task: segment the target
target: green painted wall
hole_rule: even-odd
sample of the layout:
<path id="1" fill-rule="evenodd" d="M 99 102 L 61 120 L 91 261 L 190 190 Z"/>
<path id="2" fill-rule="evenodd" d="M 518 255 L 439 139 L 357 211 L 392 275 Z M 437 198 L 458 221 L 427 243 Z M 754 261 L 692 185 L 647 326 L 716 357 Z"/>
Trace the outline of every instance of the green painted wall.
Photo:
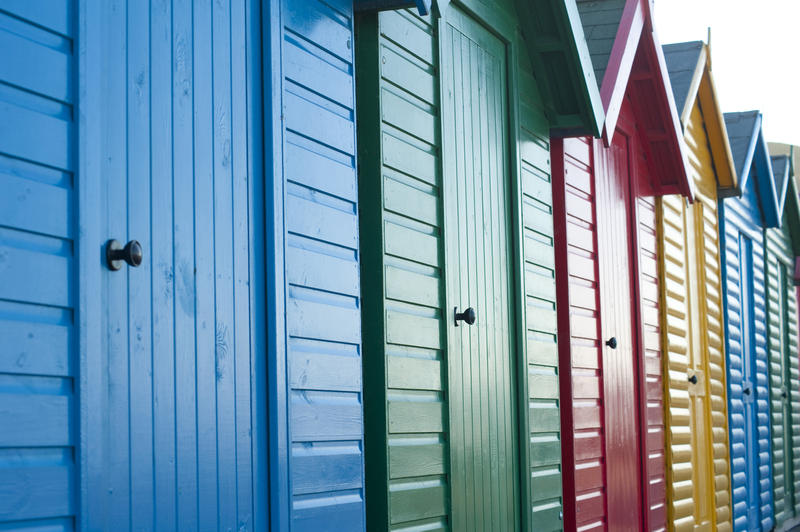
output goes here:
<path id="1" fill-rule="evenodd" d="M 450 530 L 450 513 L 447 381 L 447 332 L 452 312 L 446 305 L 443 228 L 442 163 L 438 20 L 404 11 L 362 15 L 357 22 L 357 72 L 360 235 L 362 270 L 366 487 L 368 531 L 420 527 L 425 530 Z M 561 495 L 554 268 L 549 149 L 549 126 L 526 51 L 521 43 L 510 3 L 466 2 L 478 14 L 484 14 L 509 40 L 509 122 L 516 137 L 510 136 L 514 250 L 513 270 L 517 334 L 520 454 L 520 491 L 529 501 L 521 517 L 527 530 L 560 530 Z"/>
<path id="2" fill-rule="evenodd" d="M 556 339 L 556 300 L 550 160 L 549 124 L 540 105 L 540 98 L 527 54 L 522 50 L 519 58 L 518 83 L 519 105 L 518 154 L 521 194 L 522 240 L 525 335 L 529 408 L 529 454 L 532 531 L 561 530 L 561 468 L 560 423 L 558 399 L 558 355 Z"/>
<path id="3" fill-rule="evenodd" d="M 800 378 L 798 366 L 798 305 L 795 288 L 793 284 L 794 256 L 789 225 L 785 216 L 782 228 L 765 229 L 765 252 L 770 373 L 771 420 L 772 434 L 774 508 L 776 522 L 779 526 L 788 520 L 797 517 L 799 508 L 797 497 L 800 492 L 800 390 L 797 383 Z"/>

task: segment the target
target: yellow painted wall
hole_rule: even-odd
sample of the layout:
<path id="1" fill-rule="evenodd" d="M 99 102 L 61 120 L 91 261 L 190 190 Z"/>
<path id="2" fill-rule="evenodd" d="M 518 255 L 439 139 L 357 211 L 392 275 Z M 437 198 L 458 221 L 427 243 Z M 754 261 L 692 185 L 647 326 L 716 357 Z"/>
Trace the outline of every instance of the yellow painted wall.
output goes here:
<path id="1" fill-rule="evenodd" d="M 668 521 L 670 530 L 682 531 L 709 530 L 731 531 L 730 483 L 722 313 L 721 273 L 717 205 L 717 183 L 700 105 L 697 100 L 684 130 L 696 192 L 695 202 L 691 206 L 680 196 L 666 196 L 659 200 L 662 292 L 662 332 L 664 339 L 667 470 Z M 693 375 L 697 377 L 696 385 L 689 382 Z"/>

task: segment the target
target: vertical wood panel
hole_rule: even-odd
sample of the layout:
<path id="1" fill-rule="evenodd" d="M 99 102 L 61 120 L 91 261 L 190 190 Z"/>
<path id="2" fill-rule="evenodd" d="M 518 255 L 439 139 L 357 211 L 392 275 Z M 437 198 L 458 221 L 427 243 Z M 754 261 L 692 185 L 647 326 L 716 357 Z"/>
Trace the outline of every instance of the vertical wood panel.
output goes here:
<path id="1" fill-rule="evenodd" d="M 170 2 L 125 2 L 88 6 L 103 24 L 103 38 L 88 42 L 103 58 L 101 78 L 89 81 L 107 86 L 106 101 L 87 103 L 84 111 L 102 132 L 103 198 L 104 238 L 140 241 L 144 252 L 143 265 L 102 273 L 105 355 L 101 363 L 106 380 L 87 380 L 88 391 L 102 399 L 91 407 L 102 413 L 102 453 L 89 453 L 87 467 L 102 471 L 86 489 L 87 497 L 104 511 L 85 516 L 89 528 L 123 530 L 192 528 L 199 530 L 265 530 L 267 505 L 255 500 L 263 485 L 264 375 L 256 370 L 264 353 L 259 334 L 253 331 L 264 320 L 258 301 L 263 266 L 262 177 L 260 157 L 251 147 L 260 144 L 260 127 L 255 119 L 254 95 L 261 96 L 260 77 L 251 74 L 260 62 L 258 36 L 252 23 L 259 18 L 252 2 L 233 0 L 203 5 L 177 0 Z"/>
<path id="2" fill-rule="evenodd" d="M 606 452 L 606 488 L 609 529 L 623 528 L 634 529 L 642 526 L 645 496 L 642 492 L 642 449 L 639 430 L 638 375 L 639 361 L 645 359 L 637 344 L 638 337 L 636 311 L 633 305 L 634 262 L 636 258 L 633 237 L 636 230 L 631 193 L 632 169 L 638 155 L 636 142 L 619 130 L 613 145 L 605 150 L 599 140 L 595 141 L 598 226 L 598 238 L 602 341 L 616 337 L 618 345 L 617 349 L 605 348 L 602 357 Z"/>
<path id="3" fill-rule="evenodd" d="M 460 11 L 450 8 L 444 31 L 447 72 L 445 80 L 445 195 L 449 299 L 460 311 L 472 305 L 479 315 L 475 325 L 450 328 L 449 356 L 451 441 L 453 490 L 453 530 L 515 529 L 519 527 L 519 487 L 514 374 L 516 363 L 510 337 L 516 323 L 511 318 L 509 214 L 508 118 L 505 45 Z M 531 424 L 558 425 L 533 412 Z"/>

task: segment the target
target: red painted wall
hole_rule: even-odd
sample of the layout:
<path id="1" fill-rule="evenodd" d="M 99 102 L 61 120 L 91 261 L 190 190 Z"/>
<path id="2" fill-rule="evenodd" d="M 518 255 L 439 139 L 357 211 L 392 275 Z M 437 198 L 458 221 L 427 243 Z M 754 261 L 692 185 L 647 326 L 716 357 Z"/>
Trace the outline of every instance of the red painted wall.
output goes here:
<path id="1" fill-rule="evenodd" d="M 600 141 L 589 139 L 554 139 L 552 147 L 558 302 L 563 302 L 558 309 L 560 371 L 561 375 L 564 514 L 565 529 L 612 530 L 659 530 L 665 527 L 664 451 L 658 299 L 657 250 L 655 208 L 643 144 L 638 139 L 630 106 L 624 104 L 613 145 L 606 149 Z M 618 347 L 612 350 L 604 343 L 614 336 Z"/>

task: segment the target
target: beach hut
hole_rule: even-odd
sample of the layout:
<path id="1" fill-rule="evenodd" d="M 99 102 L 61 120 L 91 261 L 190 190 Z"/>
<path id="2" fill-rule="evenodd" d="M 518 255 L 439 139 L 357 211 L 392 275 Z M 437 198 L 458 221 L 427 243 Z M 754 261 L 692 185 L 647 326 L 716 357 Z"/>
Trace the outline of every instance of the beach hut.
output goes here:
<path id="1" fill-rule="evenodd" d="M 357 530 L 364 529 L 362 387 L 354 71 L 354 3 L 344 0 L 95 1 L 27 2 L 0 0 L 0 303 L 0 529 L 97 530 Z"/>
<path id="2" fill-rule="evenodd" d="M 440 1 L 429 18 L 407 11 L 360 15 L 356 24 L 360 231 L 362 289 L 367 525 L 368 530 L 556 530 L 561 528 L 561 463 L 549 146 L 551 132 L 596 135 L 602 122 L 602 111 L 574 1 L 465 0 L 460 2 Z"/>
<path id="3" fill-rule="evenodd" d="M 579 1 L 580 13 L 606 113 L 602 141 L 585 138 L 552 141 L 552 160 L 558 306 L 559 355 L 565 530 L 602 527 L 612 530 L 656 530 L 665 527 L 667 518 L 665 476 L 661 325 L 660 321 L 656 197 L 666 194 L 692 195 L 682 132 L 661 47 L 652 26 L 650 1 Z"/>
<path id="4" fill-rule="evenodd" d="M 781 207 L 781 227 L 764 229 L 764 238 L 768 335 L 772 437 L 773 483 L 773 495 L 776 530 L 788 530 L 800 524 L 800 490 L 800 413 L 800 372 L 798 368 L 798 333 L 797 326 L 798 302 L 795 287 L 795 261 L 800 254 L 800 213 L 792 160 L 789 155 L 773 155 L 771 159 L 776 189 Z"/>
<path id="5" fill-rule="evenodd" d="M 772 489 L 772 472 L 769 378 L 769 364 L 764 255 L 764 228 L 780 226 L 779 198 L 773 178 L 770 157 L 761 129 L 762 119 L 758 111 L 725 114 L 725 120 L 739 180 L 738 188 L 741 196 L 721 199 L 719 208 L 723 278 L 723 292 L 727 380 L 732 502 L 734 530 L 769 530 L 774 524 Z"/>
<path id="6" fill-rule="evenodd" d="M 737 174 L 713 80 L 709 47 L 700 41 L 663 46 L 678 111 L 683 125 L 695 195 L 693 205 L 676 195 L 663 196 L 657 203 L 659 226 L 661 301 L 661 317 L 664 369 L 668 522 L 671 530 L 698 529 L 723 530 L 731 528 L 730 465 L 729 454 L 718 205 L 718 197 L 736 194 Z"/>

